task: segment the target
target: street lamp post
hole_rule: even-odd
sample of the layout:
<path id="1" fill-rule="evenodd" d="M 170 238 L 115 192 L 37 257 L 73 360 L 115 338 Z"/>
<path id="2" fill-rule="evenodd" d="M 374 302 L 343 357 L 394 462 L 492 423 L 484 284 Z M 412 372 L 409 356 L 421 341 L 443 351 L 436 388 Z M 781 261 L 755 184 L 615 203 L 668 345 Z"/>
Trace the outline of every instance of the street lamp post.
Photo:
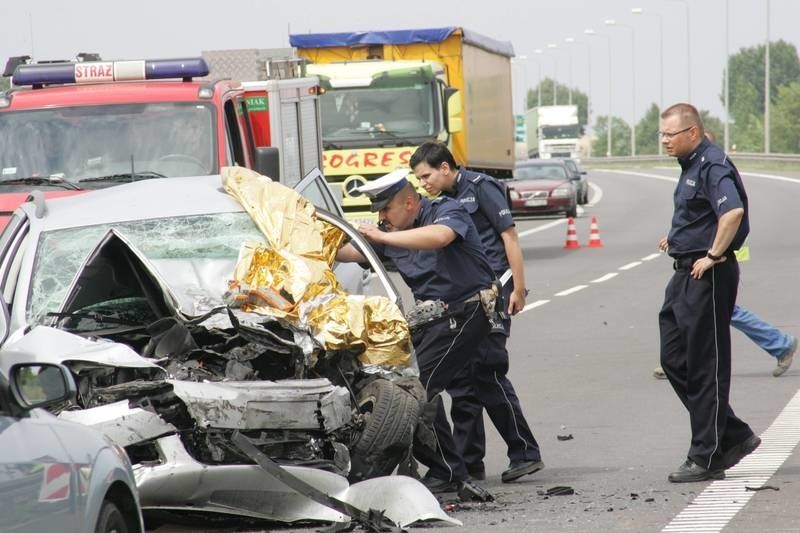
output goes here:
<path id="1" fill-rule="evenodd" d="M 633 15 L 642 15 L 656 17 L 658 21 L 659 29 L 659 76 L 660 80 L 659 89 L 659 102 L 658 106 L 659 110 L 659 115 L 663 110 L 663 95 L 664 79 L 663 56 L 664 47 L 663 44 L 663 19 L 660 14 L 654 13 L 645 13 L 642 8 L 632 8 L 631 11 Z M 657 142 L 659 155 L 663 155 L 663 145 L 660 141 Z"/>
<path id="2" fill-rule="evenodd" d="M 527 70 L 525 65 L 523 62 L 528 59 L 526 55 L 521 55 L 516 57 L 511 58 L 512 66 L 517 66 L 521 68 L 522 72 L 522 79 L 519 81 L 522 81 L 522 113 L 524 114 L 527 109 Z M 519 86 L 519 83 L 515 83 L 515 85 Z"/>
<path id="3" fill-rule="evenodd" d="M 765 154 L 770 154 L 770 64 L 770 0 L 766 0 L 766 31 L 765 54 L 765 74 L 764 97 L 764 150 Z"/>
<path id="4" fill-rule="evenodd" d="M 631 41 L 631 62 L 632 84 L 632 110 L 631 133 L 631 156 L 636 156 L 636 112 L 635 108 L 636 84 L 635 51 L 635 33 L 633 28 L 629 26 L 617 23 L 615 19 L 607 19 L 604 23 L 609 26 L 624 28 L 630 31 Z"/>
<path id="5" fill-rule="evenodd" d="M 555 56 L 553 58 L 553 105 L 557 105 L 557 85 L 556 81 L 557 75 L 557 60 Z M 557 48 L 557 44 L 552 43 L 547 44 L 547 48 L 552 50 Z"/>
<path id="6" fill-rule="evenodd" d="M 597 33 L 592 29 L 584 29 L 584 35 L 603 37 L 606 41 L 608 52 L 608 104 L 607 127 L 607 150 L 606 157 L 611 157 L 612 120 L 612 83 L 611 64 L 612 58 L 610 42 L 610 38 L 606 35 Z"/>
<path id="7" fill-rule="evenodd" d="M 535 49 L 533 52 L 539 56 L 538 61 L 538 72 L 537 95 L 537 107 L 541 107 L 542 103 L 541 101 L 542 79 L 542 60 L 541 55 L 545 52 L 541 49 Z"/>
<path id="8" fill-rule="evenodd" d="M 566 52 L 566 54 L 568 65 L 568 102 L 571 106 L 572 102 L 573 90 L 572 88 L 573 84 L 572 59 L 571 54 L 568 49 L 562 48 L 558 48 L 557 44 L 548 44 L 548 48 L 554 51 L 559 51 Z"/>
<path id="9" fill-rule="evenodd" d="M 687 0 L 669 0 L 667 1 L 679 2 L 683 4 L 685 11 L 686 29 L 687 51 L 687 89 L 688 97 L 687 102 L 691 104 L 692 100 L 691 91 L 692 93 L 691 72 L 691 47 L 690 14 L 689 5 Z"/>
<path id="10" fill-rule="evenodd" d="M 591 126 L 591 94 L 592 90 L 591 75 L 591 47 L 586 43 L 577 41 L 572 37 L 568 37 L 564 39 L 567 44 L 585 46 L 587 54 L 588 89 L 587 94 L 587 126 Z M 591 151 L 591 143 L 590 145 L 590 153 Z"/>
<path id="11" fill-rule="evenodd" d="M 729 101 L 730 93 L 729 88 L 730 66 L 729 39 L 730 16 L 729 18 L 730 9 L 729 0 L 726 0 L 725 31 L 725 56 L 724 79 L 724 149 L 726 153 L 729 151 L 730 143 L 730 129 L 729 124 L 730 120 L 729 109 Z"/>

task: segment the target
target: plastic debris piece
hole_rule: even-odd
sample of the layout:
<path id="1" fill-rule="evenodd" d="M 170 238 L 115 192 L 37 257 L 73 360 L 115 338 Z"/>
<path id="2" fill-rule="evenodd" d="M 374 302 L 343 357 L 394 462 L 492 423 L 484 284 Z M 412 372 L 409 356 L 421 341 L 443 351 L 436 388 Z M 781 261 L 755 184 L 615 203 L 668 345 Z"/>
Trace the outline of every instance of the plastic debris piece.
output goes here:
<path id="1" fill-rule="evenodd" d="M 574 438 L 572 434 L 568 434 L 564 435 L 557 435 L 557 439 L 560 441 L 566 441 L 571 440 Z"/>
<path id="2" fill-rule="evenodd" d="M 552 496 L 571 495 L 575 494 L 574 488 L 567 486 L 556 486 L 550 488 L 545 491 L 537 491 L 537 494 L 544 496 Z"/>
<path id="3" fill-rule="evenodd" d="M 781 488 L 775 486 L 769 485 L 764 485 L 759 487 L 745 486 L 745 490 L 748 491 L 755 491 L 770 490 L 779 491 L 780 489 Z"/>

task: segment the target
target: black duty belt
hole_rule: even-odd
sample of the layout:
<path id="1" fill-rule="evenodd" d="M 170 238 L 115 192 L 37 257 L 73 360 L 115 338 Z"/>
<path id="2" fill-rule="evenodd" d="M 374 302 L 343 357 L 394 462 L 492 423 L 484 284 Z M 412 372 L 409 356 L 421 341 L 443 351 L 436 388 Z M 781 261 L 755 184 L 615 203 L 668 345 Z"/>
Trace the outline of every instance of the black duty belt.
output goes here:
<path id="1" fill-rule="evenodd" d="M 698 253 L 694 254 L 688 254 L 674 258 L 673 265 L 673 269 L 676 271 L 688 271 L 692 270 L 693 265 L 698 259 L 706 257 L 706 253 Z M 723 254 L 729 260 L 735 260 L 735 256 L 733 252 Z"/>

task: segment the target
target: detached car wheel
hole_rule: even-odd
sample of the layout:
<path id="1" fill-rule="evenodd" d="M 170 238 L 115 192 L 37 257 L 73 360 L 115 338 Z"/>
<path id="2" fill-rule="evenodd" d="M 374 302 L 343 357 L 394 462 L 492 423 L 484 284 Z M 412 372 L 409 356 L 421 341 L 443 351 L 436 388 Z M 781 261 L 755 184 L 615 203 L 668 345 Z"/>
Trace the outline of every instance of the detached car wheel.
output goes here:
<path id="1" fill-rule="evenodd" d="M 128 533 L 129 530 L 123 514 L 115 504 L 109 500 L 105 500 L 102 505 L 95 531 L 97 533 Z"/>
<path id="2" fill-rule="evenodd" d="M 362 432 L 350 449 L 351 461 L 350 481 L 355 482 L 379 476 L 390 475 L 407 454 L 412 443 L 414 430 L 417 423 L 419 407 L 418 401 L 410 394 L 389 380 L 379 378 L 368 383 L 357 395 L 358 408 L 365 420 Z"/>

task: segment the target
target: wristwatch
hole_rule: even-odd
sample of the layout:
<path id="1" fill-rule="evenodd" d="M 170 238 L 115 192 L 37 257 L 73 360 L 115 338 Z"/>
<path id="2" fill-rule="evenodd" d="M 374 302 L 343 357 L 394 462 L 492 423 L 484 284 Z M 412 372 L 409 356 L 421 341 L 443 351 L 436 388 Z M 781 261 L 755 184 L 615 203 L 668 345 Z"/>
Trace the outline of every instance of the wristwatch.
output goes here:
<path id="1" fill-rule="evenodd" d="M 720 261 L 722 258 L 722 256 L 717 256 L 713 255 L 710 251 L 708 251 L 706 257 L 714 261 Z"/>

